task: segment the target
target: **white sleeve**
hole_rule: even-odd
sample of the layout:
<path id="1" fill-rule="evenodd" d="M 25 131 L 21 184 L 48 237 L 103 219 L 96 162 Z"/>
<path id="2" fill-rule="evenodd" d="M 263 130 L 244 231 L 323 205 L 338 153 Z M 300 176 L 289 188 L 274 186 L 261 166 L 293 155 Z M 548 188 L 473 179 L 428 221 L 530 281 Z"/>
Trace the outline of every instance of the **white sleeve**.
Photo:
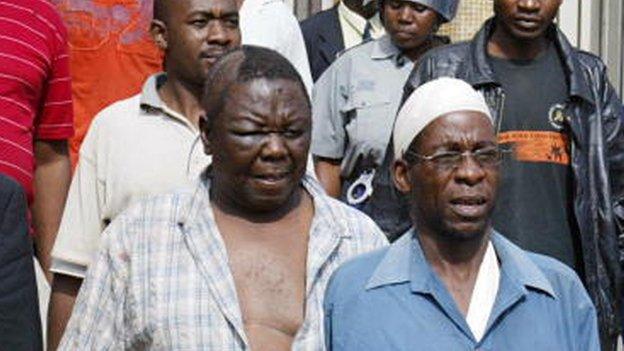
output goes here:
<path id="1" fill-rule="evenodd" d="M 268 2 L 262 5 L 249 3 L 250 0 L 245 0 L 240 11 L 240 27 L 243 44 L 260 46 L 272 49 L 278 52 L 289 60 L 299 73 L 306 87 L 308 94 L 311 95 L 312 87 L 313 83 L 310 70 L 307 53 L 303 36 L 298 21 L 292 12 L 284 2 L 280 0 Z"/>
<path id="2" fill-rule="evenodd" d="M 60 225 L 52 252 L 52 260 L 51 271 L 84 279 L 88 265 L 92 261 L 98 250 L 101 234 L 105 227 L 101 213 L 101 201 L 104 191 L 104 184 L 97 178 L 97 158 L 95 154 L 97 148 L 95 144 L 98 138 L 97 122 L 93 124 L 82 145 L 80 155 L 80 159 L 71 183 Z"/>

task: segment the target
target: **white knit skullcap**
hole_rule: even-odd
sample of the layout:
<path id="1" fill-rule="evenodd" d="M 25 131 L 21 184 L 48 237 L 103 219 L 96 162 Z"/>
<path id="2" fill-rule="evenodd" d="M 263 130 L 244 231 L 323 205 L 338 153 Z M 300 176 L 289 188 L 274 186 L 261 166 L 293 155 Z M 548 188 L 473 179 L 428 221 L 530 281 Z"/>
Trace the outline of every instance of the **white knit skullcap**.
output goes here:
<path id="1" fill-rule="evenodd" d="M 426 83 L 414 90 L 399 110 L 394 127 L 393 136 L 395 160 L 401 159 L 412 142 L 432 121 L 446 114 L 461 111 L 472 111 L 484 113 L 491 121 L 492 119 L 489 109 L 482 95 L 470 85 L 462 80 L 444 77 Z"/>

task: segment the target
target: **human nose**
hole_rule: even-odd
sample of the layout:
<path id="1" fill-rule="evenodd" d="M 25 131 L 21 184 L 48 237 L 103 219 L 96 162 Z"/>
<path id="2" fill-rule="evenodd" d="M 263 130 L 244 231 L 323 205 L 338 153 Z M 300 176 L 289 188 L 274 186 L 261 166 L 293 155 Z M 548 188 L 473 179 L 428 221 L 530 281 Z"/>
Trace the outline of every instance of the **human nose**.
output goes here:
<path id="1" fill-rule="evenodd" d="M 474 153 L 468 151 L 463 153 L 462 152 L 462 157 L 455 171 L 455 178 L 457 182 L 462 183 L 469 185 L 476 185 L 482 181 L 486 174 L 484 167 L 476 160 Z"/>
<path id="2" fill-rule="evenodd" d="M 405 23 L 411 23 L 412 21 L 412 12 L 411 8 L 407 5 L 403 5 L 399 10 L 398 18 L 400 22 Z"/>
<path id="3" fill-rule="evenodd" d="M 520 10 L 532 12 L 539 11 L 541 4 L 541 0 L 519 0 L 518 2 L 518 6 Z"/>
<path id="4" fill-rule="evenodd" d="M 229 40 L 228 31 L 224 24 L 220 21 L 211 21 L 207 32 L 206 41 L 210 43 L 220 44 L 225 45 Z"/>
<path id="5" fill-rule="evenodd" d="M 262 151 L 262 157 L 266 159 L 279 159 L 283 158 L 287 156 L 288 152 L 287 148 L 283 139 L 278 133 L 270 133 L 267 137 L 263 146 Z"/>

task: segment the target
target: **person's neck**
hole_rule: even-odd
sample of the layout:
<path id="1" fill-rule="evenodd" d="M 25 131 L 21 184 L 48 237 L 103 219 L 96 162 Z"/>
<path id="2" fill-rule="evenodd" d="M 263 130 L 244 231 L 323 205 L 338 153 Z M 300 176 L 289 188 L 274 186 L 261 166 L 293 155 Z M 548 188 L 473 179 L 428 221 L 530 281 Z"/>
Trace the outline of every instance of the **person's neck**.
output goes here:
<path id="1" fill-rule="evenodd" d="M 423 43 L 417 47 L 409 50 L 402 50 L 403 55 L 410 59 L 412 62 L 416 62 L 421 56 L 433 47 L 433 38 L 429 38 Z"/>
<path id="2" fill-rule="evenodd" d="M 201 97 L 203 87 L 184 82 L 169 75 L 168 74 L 166 82 L 162 85 L 158 91 L 160 97 L 166 106 L 172 110 L 180 114 L 189 120 L 194 126 L 198 128 L 200 115 L 202 114 L 203 110 L 201 106 Z"/>
<path id="3" fill-rule="evenodd" d="M 426 259 L 437 274 L 444 281 L 450 281 L 466 282 L 475 278 L 478 272 L 482 261 L 485 254 L 488 242 L 490 236 L 488 232 L 470 239 L 457 239 L 428 232 L 426 231 L 419 231 L 419 241 Z"/>
<path id="4" fill-rule="evenodd" d="M 488 42 L 487 45 L 488 54 L 494 57 L 510 60 L 533 60 L 541 53 L 547 49 L 549 40 L 545 34 L 538 38 L 529 40 L 522 40 L 514 37 L 510 34 L 501 26 L 497 25 Z"/>
<path id="5" fill-rule="evenodd" d="M 213 184 L 210 190 L 210 200 L 216 210 L 230 217 L 236 217 L 252 223 L 262 224 L 266 224 L 279 221 L 290 216 L 297 216 L 303 200 L 305 196 L 309 196 L 303 187 L 298 187 L 285 203 L 275 209 L 259 211 L 240 203 L 239 197 L 234 194 L 229 194 L 224 191 L 220 191 L 220 187 Z"/>

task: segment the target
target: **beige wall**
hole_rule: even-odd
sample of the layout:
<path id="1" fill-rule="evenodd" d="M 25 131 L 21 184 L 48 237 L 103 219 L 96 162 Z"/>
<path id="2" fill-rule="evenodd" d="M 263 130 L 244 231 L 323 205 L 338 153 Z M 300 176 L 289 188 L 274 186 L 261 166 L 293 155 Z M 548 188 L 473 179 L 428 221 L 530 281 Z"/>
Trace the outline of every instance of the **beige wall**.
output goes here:
<path id="1" fill-rule="evenodd" d="M 451 37 L 452 42 L 462 41 L 471 39 L 481 26 L 485 20 L 492 16 L 493 0 L 461 0 L 456 18 L 451 22 L 443 26 L 440 30 L 440 34 L 447 35 Z"/>

